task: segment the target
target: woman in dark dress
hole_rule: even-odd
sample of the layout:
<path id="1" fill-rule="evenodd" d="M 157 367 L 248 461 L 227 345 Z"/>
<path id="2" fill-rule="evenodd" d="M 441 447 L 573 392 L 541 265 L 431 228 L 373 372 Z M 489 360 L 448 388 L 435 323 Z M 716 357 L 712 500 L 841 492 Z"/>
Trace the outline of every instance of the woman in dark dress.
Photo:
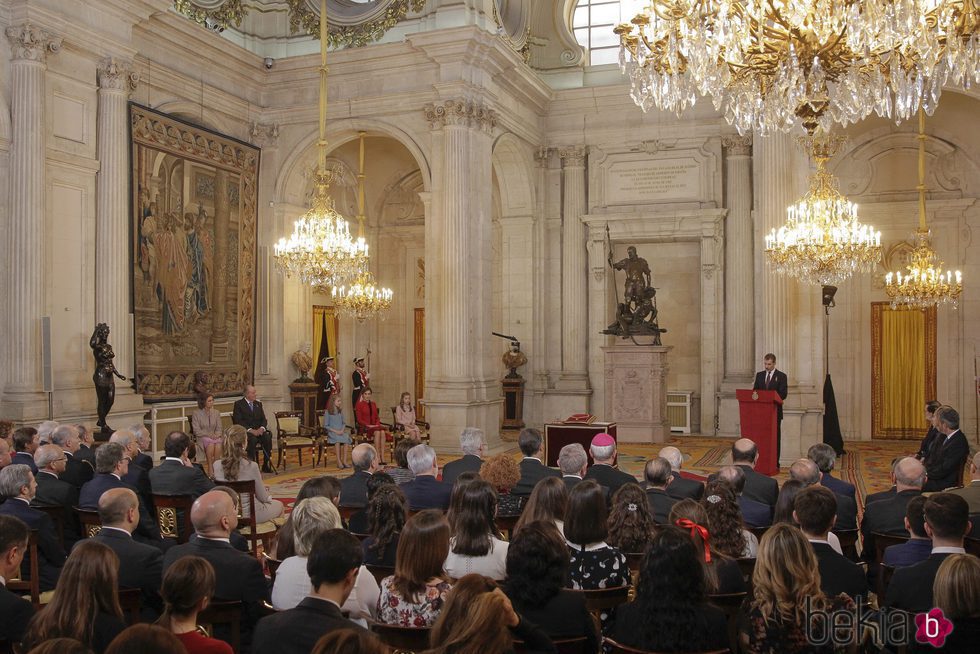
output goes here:
<path id="1" fill-rule="evenodd" d="M 727 619 L 722 611 L 708 602 L 706 581 L 699 551 L 690 537 L 680 528 L 666 526 L 659 530 L 652 540 L 641 568 L 635 601 L 619 607 L 611 637 L 621 644 L 649 651 L 664 652 L 700 652 L 726 649 L 728 645 Z"/>
<path id="2" fill-rule="evenodd" d="M 347 528 L 351 533 L 358 534 L 366 534 L 370 533 L 369 529 L 368 512 L 367 506 L 351 514 Z M 384 472 L 376 472 L 368 478 L 366 484 L 368 504 L 375 493 L 381 486 L 388 484 L 394 485 L 395 481 L 391 476 Z"/>
<path id="3" fill-rule="evenodd" d="M 405 496 L 395 484 L 384 484 L 375 491 L 369 502 L 367 509 L 368 533 L 371 535 L 362 542 L 365 565 L 395 567 L 397 549 L 401 532 L 407 520 L 407 506 Z"/>
<path id="4" fill-rule="evenodd" d="M 669 515 L 669 523 L 679 527 L 688 533 L 700 553 L 700 559 L 703 565 L 708 594 L 729 594 L 746 592 L 748 588 L 737 561 L 724 555 L 712 546 L 711 534 L 707 529 L 707 517 L 704 507 L 694 500 L 687 498 L 674 505 Z"/>

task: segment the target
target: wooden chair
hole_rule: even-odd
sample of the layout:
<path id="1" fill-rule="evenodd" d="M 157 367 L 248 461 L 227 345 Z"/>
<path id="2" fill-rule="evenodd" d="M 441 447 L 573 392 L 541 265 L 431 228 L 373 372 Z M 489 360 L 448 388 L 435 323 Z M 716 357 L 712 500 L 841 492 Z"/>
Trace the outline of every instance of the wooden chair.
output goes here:
<path id="1" fill-rule="evenodd" d="M 249 542 L 251 551 L 254 556 L 259 557 L 258 542 L 262 543 L 264 549 L 269 550 L 280 525 L 273 521 L 258 523 L 256 519 L 255 481 L 249 480 L 225 481 L 220 483 L 234 490 L 239 496 L 238 510 L 239 526 L 239 531 Z"/>
<path id="2" fill-rule="evenodd" d="M 910 537 L 908 536 L 896 534 L 888 534 L 877 532 L 872 533 L 874 539 L 875 549 L 875 557 L 874 562 L 881 562 L 886 548 L 890 546 L 904 543 L 908 541 Z"/>
<path id="3" fill-rule="evenodd" d="M 410 652 L 421 652 L 429 648 L 429 636 L 431 629 L 427 627 L 423 628 L 411 627 L 373 623 L 370 630 L 377 634 L 383 643 L 398 650 L 406 650 Z"/>
<path id="4" fill-rule="evenodd" d="M 380 586 L 382 580 L 387 577 L 393 575 L 395 570 L 394 566 L 370 565 L 365 564 L 365 567 L 374 577 L 376 581 Z"/>
<path id="5" fill-rule="evenodd" d="M 765 533 L 771 526 L 765 526 L 763 527 L 746 527 L 747 530 L 756 536 L 757 539 L 761 541 L 762 538 Z"/>
<path id="6" fill-rule="evenodd" d="M 738 645 L 738 623 L 742 605 L 748 595 L 745 591 L 740 593 L 722 594 L 715 594 L 709 595 L 709 601 L 719 608 L 725 613 L 727 620 L 729 646 L 732 651 L 737 651 Z"/>
<path id="7" fill-rule="evenodd" d="M 81 535 L 84 538 L 91 538 L 100 532 L 102 527 L 98 512 L 93 510 L 83 509 L 76 507 L 75 510 L 82 528 Z"/>
<path id="8" fill-rule="evenodd" d="M 968 537 L 964 539 L 964 547 L 967 553 L 975 556 L 980 557 L 980 538 Z"/>
<path id="9" fill-rule="evenodd" d="M 142 601 L 142 591 L 138 588 L 121 588 L 118 592 L 118 597 L 120 605 L 122 609 L 124 618 L 128 625 L 133 625 L 142 621 L 141 617 Z"/>
<path id="10" fill-rule="evenodd" d="M 645 552 L 636 552 L 632 553 L 626 553 L 628 566 L 635 579 L 638 576 L 642 566 L 645 555 Z"/>
<path id="11" fill-rule="evenodd" d="M 7 580 L 6 588 L 12 592 L 25 591 L 29 594 L 31 603 L 37 611 L 41 606 L 39 579 L 38 536 L 37 530 L 30 530 L 28 536 L 28 545 L 26 555 L 28 561 L 29 579 L 15 579 Z"/>
<path id="12" fill-rule="evenodd" d="M 847 558 L 855 562 L 859 561 L 856 545 L 859 533 L 859 529 L 851 529 L 849 530 L 834 530 L 833 532 L 839 539 L 843 554 Z"/>
<path id="13" fill-rule="evenodd" d="M 64 535 L 65 515 L 65 511 L 63 506 L 45 505 L 33 505 L 32 503 L 31 507 L 48 514 L 54 523 L 59 542 L 64 550 L 65 547 Z"/>
<path id="14" fill-rule="evenodd" d="M 277 572 L 282 562 L 281 560 L 273 558 L 263 551 L 263 558 L 265 565 L 269 572 L 270 576 L 270 581 L 274 584 Z"/>
<path id="15" fill-rule="evenodd" d="M 558 654 L 596 654 L 588 649 L 588 638 L 584 636 L 574 638 L 552 639 L 552 641 Z M 520 640 L 515 639 L 513 643 L 513 647 L 516 654 L 524 654 L 530 651 L 537 651 L 535 650 L 528 650 L 525 642 Z"/>
<path id="16" fill-rule="evenodd" d="M 342 505 L 338 507 L 338 508 L 342 521 L 346 526 L 352 516 L 359 511 L 365 508 L 362 506 L 350 506 Z"/>
<path id="17" fill-rule="evenodd" d="M 601 623 L 600 616 L 601 612 L 611 610 L 620 605 L 629 601 L 630 585 L 610 588 L 589 590 L 572 590 L 569 592 L 579 593 L 583 596 L 587 610 L 591 613 L 596 621 L 597 626 L 601 627 Z"/>
<path id="18" fill-rule="evenodd" d="M 396 406 L 392 406 L 390 409 L 392 417 L 391 427 L 390 431 L 395 442 L 404 437 L 406 434 L 403 426 L 398 423 L 396 419 Z M 419 439 L 420 443 L 429 444 L 429 435 L 430 423 L 425 421 L 416 419 L 415 424 L 419 429 L 420 434 Z"/>
<path id="19" fill-rule="evenodd" d="M 188 494 L 184 495 L 167 495 L 153 494 L 152 497 L 161 537 L 175 539 L 178 544 L 186 543 L 194 531 L 190 518 L 194 497 Z"/>
<path id="20" fill-rule="evenodd" d="M 241 634 L 242 605 L 241 601 L 212 600 L 208 607 L 198 615 L 198 623 L 210 637 L 217 637 L 214 632 L 216 627 L 222 627 L 225 631 L 224 638 L 236 653 L 240 652 Z"/>
<path id="21" fill-rule="evenodd" d="M 879 606 L 883 605 L 887 590 L 889 584 L 896 568 L 895 566 L 879 563 L 878 567 L 876 593 L 878 597 L 878 602 Z"/>
<path id="22" fill-rule="evenodd" d="M 495 518 L 495 523 L 499 531 L 503 534 L 508 541 L 512 538 L 514 528 L 520 518 L 520 515 L 508 515 L 504 516 L 498 515 Z"/>
<path id="23" fill-rule="evenodd" d="M 748 585 L 748 586 L 751 591 L 752 583 L 752 579 L 756 563 L 756 557 L 746 557 L 737 559 L 738 564 L 744 579 Z"/>
<path id="24" fill-rule="evenodd" d="M 603 640 L 604 651 L 610 654 L 657 654 L 648 650 L 643 650 L 623 645 L 608 637 L 604 637 Z M 725 649 L 723 650 L 713 650 L 709 652 L 701 652 L 696 654 L 729 654 L 733 650 Z"/>
<path id="25" fill-rule="evenodd" d="M 280 411 L 275 413 L 278 448 L 278 462 L 277 466 L 284 470 L 286 466 L 286 455 L 290 449 L 298 451 L 299 466 L 303 466 L 302 454 L 304 449 L 312 450 L 319 444 L 320 436 L 320 430 L 316 427 L 309 427 L 302 424 L 304 415 L 302 411 Z"/>

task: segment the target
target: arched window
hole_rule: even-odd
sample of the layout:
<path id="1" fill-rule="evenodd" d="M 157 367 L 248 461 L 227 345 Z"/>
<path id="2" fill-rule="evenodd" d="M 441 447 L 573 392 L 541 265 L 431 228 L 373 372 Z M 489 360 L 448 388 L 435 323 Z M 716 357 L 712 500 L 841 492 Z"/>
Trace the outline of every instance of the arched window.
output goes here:
<path id="1" fill-rule="evenodd" d="M 619 49 L 619 37 L 613 33 L 613 28 L 620 23 L 628 22 L 643 8 L 644 0 L 578 0 L 572 18 L 572 25 L 576 41 L 586 49 L 589 65 L 597 65 L 618 63 Z"/>

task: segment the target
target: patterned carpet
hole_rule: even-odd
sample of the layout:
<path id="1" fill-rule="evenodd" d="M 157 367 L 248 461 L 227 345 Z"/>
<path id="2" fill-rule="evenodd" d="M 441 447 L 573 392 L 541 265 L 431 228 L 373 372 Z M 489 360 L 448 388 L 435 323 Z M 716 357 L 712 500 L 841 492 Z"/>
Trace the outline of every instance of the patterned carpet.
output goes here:
<path id="1" fill-rule="evenodd" d="M 863 510 L 863 498 L 871 493 L 887 489 L 890 485 L 889 472 L 893 458 L 912 452 L 917 445 L 916 441 L 875 441 L 846 442 L 847 453 L 837 462 L 836 475 L 855 485 L 859 506 Z M 684 471 L 705 475 L 730 462 L 730 450 L 733 440 L 695 436 L 671 437 L 669 444 L 677 446 L 685 455 Z M 277 475 L 266 478 L 272 496 L 283 501 L 289 511 L 298 491 L 307 478 L 325 474 L 346 478 L 351 471 L 336 468 L 332 452 L 324 458 L 324 465 L 315 469 L 308 463 L 310 457 L 304 457 L 305 466 L 299 467 L 294 450 L 287 459 L 286 470 Z M 637 476 L 641 476 L 644 463 L 658 452 L 662 445 L 625 444 L 620 448 L 619 464 L 622 469 Z M 783 468 L 776 477 L 781 482 L 788 477 L 788 469 Z M 456 457 L 439 457 L 440 466 Z M 520 452 L 515 448 L 512 456 L 520 459 Z"/>

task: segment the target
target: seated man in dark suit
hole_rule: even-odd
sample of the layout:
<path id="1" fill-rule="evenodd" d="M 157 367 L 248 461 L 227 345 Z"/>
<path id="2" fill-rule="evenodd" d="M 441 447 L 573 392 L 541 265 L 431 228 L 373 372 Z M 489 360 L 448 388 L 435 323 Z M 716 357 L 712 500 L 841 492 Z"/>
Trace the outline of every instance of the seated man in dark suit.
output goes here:
<path id="1" fill-rule="evenodd" d="M 114 488 L 129 488 L 135 492 L 136 489 L 123 482 L 122 478 L 128 470 L 130 460 L 121 444 L 109 442 L 99 447 L 96 453 L 97 473 L 94 478 L 82 487 L 79 497 L 79 508 L 90 510 L 98 510 L 99 501 L 103 493 Z M 161 536 L 157 522 L 140 497 L 140 519 L 134 537 L 143 542 L 165 550 L 172 545 L 172 541 L 165 541 Z"/>
<path id="2" fill-rule="evenodd" d="M 854 498 L 843 495 L 837 495 L 837 519 L 834 531 L 857 529 L 857 506 Z M 808 458 L 802 458 L 793 463 L 790 468 L 790 478 L 797 480 L 807 486 L 819 484 L 821 477 L 819 469 L 814 461 Z"/>
<path id="3" fill-rule="evenodd" d="M 152 457 L 147 453 L 151 447 L 149 430 L 141 423 L 137 423 L 128 429 L 135 435 L 136 443 L 138 448 L 136 457 L 133 460 L 133 464 L 142 468 L 148 472 L 154 467 L 154 462 Z"/>
<path id="4" fill-rule="evenodd" d="M 444 510 L 448 509 L 452 489 L 451 485 L 437 480 L 438 468 L 435 450 L 426 444 L 420 444 L 413 447 L 407 454 L 408 465 L 410 470 L 415 474 L 415 479 L 400 486 L 404 494 L 411 510 L 416 511 L 427 509 L 437 509 Z"/>
<path id="5" fill-rule="evenodd" d="M 262 603 L 270 601 L 270 592 L 259 561 L 253 556 L 236 550 L 229 542 L 230 533 L 238 526 L 237 513 L 234 502 L 228 494 L 214 489 L 204 494 L 195 501 L 191 513 L 191 519 L 197 536 L 187 543 L 171 548 L 164 556 L 163 572 L 182 556 L 195 555 L 208 560 L 215 569 L 215 583 L 214 600 L 237 600 L 242 602 L 243 612 L 241 625 L 243 649 L 247 651 L 253 629 L 261 614 Z M 266 649 L 256 649 L 257 653 L 271 651 Z"/>
<path id="6" fill-rule="evenodd" d="M 925 461 L 928 477 L 923 492 L 933 492 L 940 491 L 960 485 L 960 477 L 964 470 L 964 466 L 969 454 L 970 448 L 965 436 L 960 430 L 960 420 L 958 412 L 950 406 L 943 406 L 936 411 L 935 418 L 936 427 L 941 435 L 941 439 L 933 447 L 930 455 Z"/>
<path id="7" fill-rule="evenodd" d="M 191 439 L 186 433 L 179 431 L 174 431 L 167 436 L 164 442 L 165 459 L 148 473 L 152 493 L 163 495 L 190 495 L 195 499 L 214 488 L 214 484 L 201 469 L 189 464 L 188 451 L 191 444 Z"/>
<path id="8" fill-rule="evenodd" d="M 120 429 L 115 431 L 109 439 L 109 443 L 116 443 L 124 447 L 125 455 L 131 460 L 126 472 L 122 477 L 122 481 L 135 489 L 143 504 L 152 512 L 154 506 L 152 499 L 152 490 L 147 470 L 133 463 L 140 452 L 134 432 L 127 429 Z"/>
<path id="9" fill-rule="evenodd" d="M 747 498 L 744 493 L 746 478 L 742 467 L 731 465 L 733 466 L 723 466 L 716 474 L 717 478 L 727 481 L 731 484 L 742 512 L 745 525 L 749 527 L 766 527 L 772 524 L 772 509 L 769 505 Z"/>
<path id="10" fill-rule="evenodd" d="M 310 594 L 295 607 L 264 618 L 256 626 L 252 650 L 257 653 L 272 652 L 279 654 L 309 654 L 320 639 L 326 634 L 339 629 L 348 629 L 365 633 L 363 627 L 352 622 L 342 614 L 341 609 L 354 588 L 363 558 L 360 541 L 354 536 L 342 529 L 331 529 L 320 534 L 315 541 L 307 561 L 307 570 L 312 586 Z"/>
<path id="11" fill-rule="evenodd" d="M 39 447 L 35 454 L 35 461 L 39 469 L 36 477 L 37 489 L 31 506 L 62 507 L 62 523 L 65 548 L 70 549 L 73 544 L 81 538 L 81 529 L 75 509 L 78 505 L 78 489 L 71 484 L 60 479 L 60 475 L 65 469 L 66 457 L 61 448 L 53 443 Z"/>
<path id="12" fill-rule="evenodd" d="M 644 470 L 644 476 L 647 484 L 646 493 L 651 512 L 656 523 L 662 525 L 669 524 L 669 514 L 674 505 L 679 501 L 668 494 L 667 490 L 673 482 L 671 476 L 671 464 L 661 456 L 647 461 Z"/>
<path id="13" fill-rule="evenodd" d="M 264 460 L 261 472 L 272 473 L 271 459 L 272 435 L 268 428 L 268 422 L 263 410 L 262 403 L 256 399 L 257 392 L 254 386 L 246 385 L 244 391 L 244 397 L 236 402 L 233 407 L 233 424 L 244 426 L 248 433 L 247 448 L 247 454 L 252 461 L 258 462 L 258 451 L 261 447 Z"/>
<path id="14" fill-rule="evenodd" d="M 967 502 L 961 497 L 948 493 L 938 493 L 928 497 L 924 505 L 925 527 L 927 535 L 931 538 L 933 547 L 930 555 L 926 560 L 916 564 L 896 569 L 886 592 L 885 605 L 914 613 L 925 612 L 934 607 L 933 587 L 937 571 L 944 560 L 953 553 L 965 554 L 964 537 L 971 527 Z"/>
<path id="15" fill-rule="evenodd" d="M 373 446 L 367 443 L 363 443 L 354 447 L 351 454 L 351 460 L 354 471 L 350 476 L 341 480 L 340 506 L 359 507 L 367 506 L 367 481 L 374 472 L 378 470 L 378 460 L 377 453 Z"/>
<path id="16" fill-rule="evenodd" d="M 820 484 L 832 490 L 835 494 L 855 498 L 855 486 L 840 479 L 833 477 L 832 472 L 836 462 L 836 452 L 833 447 L 825 443 L 817 443 L 808 448 L 807 458 L 811 459 L 817 466 L 821 473 Z"/>
<path id="17" fill-rule="evenodd" d="M 99 501 L 99 513 L 102 529 L 93 538 L 106 545 L 116 553 L 119 559 L 118 582 L 119 589 L 132 588 L 142 589 L 143 618 L 150 622 L 163 611 L 163 605 L 159 592 L 161 583 L 163 554 L 160 549 L 134 540 L 132 536 L 139 522 L 139 499 L 135 492 L 127 488 L 116 488 L 104 492 Z"/>
<path id="18" fill-rule="evenodd" d="M 897 492 L 888 498 L 871 503 L 866 506 L 861 525 L 861 530 L 863 541 L 863 558 L 872 564 L 876 553 L 874 532 L 890 534 L 908 535 L 905 524 L 908 503 L 913 498 L 921 495 L 925 479 L 925 469 L 921 462 L 913 457 L 905 457 L 896 464 L 893 472 L 896 482 Z"/>
<path id="19" fill-rule="evenodd" d="M 524 428 L 518 436 L 518 445 L 524 457 L 519 465 L 521 472 L 521 477 L 517 484 L 511 489 L 511 494 L 526 497 L 530 495 L 537 482 L 547 477 L 560 477 L 561 473 L 557 470 L 545 466 L 543 462 L 544 442 L 539 430 L 532 428 Z"/>
<path id="20" fill-rule="evenodd" d="M 78 431 L 79 443 L 79 447 L 75 454 L 75 458 L 79 459 L 88 463 L 94 471 L 95 465 L 95 441 L 93 432 L 82 424 L 74 424 Z"/>
<path id="21" fill-rule="evenodd" d="M 680 450 L 672 445 L 660 449 L 659 456 L 667 460 L 671 465 L 671 482 L 667 487 L 667 494 L 678 500 L 688 499 L 700 500 L 704 493 L 704 484 L 696 480 L 683 477 L 680 473 L 683 461 L 683 456 Z"/>
<path id="22" fill-rule="evenodd" d="M 912 498 L 908 503 L 904 526 L 911 537 L 907 542 L 890 546 L 885 549 L 881 563 L 897 567 L 908 566 L 922 561 L 928 558 L 932 549 L 932 543 L 925 531 L 924 507 L 926 498 L 920 495 Z"/>
<path id="23" fill-rule="evenodd" d="M 12 436 L 12 442 L 14 449 L 14 453 L 11 458 L 11 463 L 26 465 L 31 469 L 32 474 L 37 474 L 37 469 L 33 457 L 34 453 L 40 444 L 37 430 L 32 427 L 23 426 L 15 430 Z"/>
<path id="24" fill-rule="evenodd" d="M 828 534 L 836 521 L 837 497 L 831 490 L 820 485 L 812 485 L 801 490 L 795 497 L 793 516 L 812 546 L 817 559 L 821 582 L 821 590 L 830 598 L 844 592 L 858 603 L 868 595 L 868 584 L 862 568 L 835 551 L 827 541 Z"/>
<path id="25" fill-rule="evenodd" d="M 74 456 L 80 445 L 77 427 L 71 424 L 61 424 L 50 434 L 50 442 L 60 447 L 63 451 L 66 458 L 65 470 L 61 473 L 60 478 L 79 489 L 94 476 L 94 470 L 90 464 Z"/>
<path id="26" fill-rule="evenodd" d="M 0 494 L 8 499 L 0 506 L 0 515 L 6 515 L 15 517 L 26 523 L 29 528 L 37 531 L 38 551 L 39 585 L 42 592 L 54 589 L 67 557 L 58 538 L 53 520 L 45 513 L 29 506 L 36 492 L 36 481 L 29 468 L 21 464 L 13 464 L 0 470 Z M 24 560 L 21 566 L 21 579 L 30 580 L 30 560 Z"/>
<path id="27" fill-rule="evenodd" d="M 751 440 L 743 438 L 736 441 L 732 446 L 732 463 L 742 469 L 746 479 L 743 495 L 749 499 L 775 507 L 779 492 L 779 486 L 776 480 L 766 475 L 756 472 L 754 469 L 759 457 L 757 445 Z"/>
<path id="28" fill-rule="evenodd" d="M 0 514 L 0 617 L 0 641 L 11 643 L 20 642 L 29 622 L 34 615 L 34 607 L 21 596 L 13 593 L 6 589 L 6 580 L 20 576 L 21 564 L 28 547 L 28 527 L 21 519 L 12 516 Z"/>
<path id="29" fill-rule="evenodd" d="M 637 482 L 635 477 L 614 467 L 617 458 L 616 443 L 610 434 L 600 433 L 593 437 L 590 447 L 590 452 L 594 462 L 585 475 L 585 479 L 592 479 L 602 486 L 607 487 L 610 497 L 624 484 Z"/>
<path id="30" fill-rule="evenodd" d="M 577 443 L 571 443 L 562 447 L 559 453 L 558 460 L 558 464 L 564 482 L 568 491 L 583 480 L 588 467 L 588 456 L 581 444 Z"/>
<path id="31" fill-rule="evenodd" d="M 442 481 L 452 486 L 459 474 L 468 471 L 478 472 L 483 462 L 482 457 L 485 451 L 486 445 L 484 432 L 478 428 L 466 427 L 460 435 L 460 447 L 463 453 L 463 457 L 448 463 L 443 467 Z"/>

